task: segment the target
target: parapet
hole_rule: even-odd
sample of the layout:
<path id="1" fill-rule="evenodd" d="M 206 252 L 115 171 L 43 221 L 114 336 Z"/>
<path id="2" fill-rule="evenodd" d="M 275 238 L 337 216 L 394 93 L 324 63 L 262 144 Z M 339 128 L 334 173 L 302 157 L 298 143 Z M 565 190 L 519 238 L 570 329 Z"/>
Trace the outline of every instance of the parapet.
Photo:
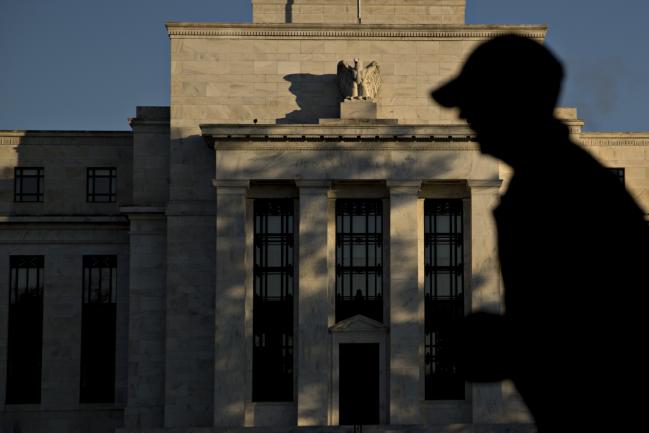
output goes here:
<path id="1" fill-rule="evenodd" d="M 170 108 L 167 106 L 136 106 L 136 115 L 137 119 L 141 120 L 164 121 L 169 121 L 170 117 Z"/>
<path id="2" fill-rule="evenodd" d="M 466 0 L 252 0 L 253 12 L 253 23 L 271 23 L 348 24 L 359 23 L 359 15 L 361 24 L 464 24 Z"/>

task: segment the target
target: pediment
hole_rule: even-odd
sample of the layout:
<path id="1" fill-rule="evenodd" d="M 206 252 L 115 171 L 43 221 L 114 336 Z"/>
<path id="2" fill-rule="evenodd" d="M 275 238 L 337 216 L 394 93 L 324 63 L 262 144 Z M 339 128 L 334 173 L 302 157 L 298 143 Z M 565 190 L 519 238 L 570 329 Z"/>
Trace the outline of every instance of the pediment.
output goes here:
<path id="1" fill-rule="evenodd" d="M 386 325 L 375 320 L 359 314 L 342 321 L 329 328 L 330 332 L 334 333 L 341 332 L 387 332 L 388 328 Z"/>

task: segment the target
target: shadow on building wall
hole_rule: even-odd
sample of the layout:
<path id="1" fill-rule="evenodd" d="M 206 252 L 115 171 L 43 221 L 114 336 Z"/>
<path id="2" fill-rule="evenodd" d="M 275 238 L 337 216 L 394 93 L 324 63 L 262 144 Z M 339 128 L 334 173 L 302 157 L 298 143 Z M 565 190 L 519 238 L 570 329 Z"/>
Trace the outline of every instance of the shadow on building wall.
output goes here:
<path id="1" fill-rule="evenodd" d="M 293 124 L 298 123 L 315 124 L 319 123 L 319 119 L 326 118 L 337 118 L 341 115 L 339 106 L 341 99 L 336 80 L 337 78 L 335 74 L 325 74 L 321 75 L 307 74 L 290 74 L 282 77 L 291 84 L 289 91 L 296 96 L 296 102 L 300 109 L 286 114 L 284 118 L 275 119 L 277 124 Z"/>

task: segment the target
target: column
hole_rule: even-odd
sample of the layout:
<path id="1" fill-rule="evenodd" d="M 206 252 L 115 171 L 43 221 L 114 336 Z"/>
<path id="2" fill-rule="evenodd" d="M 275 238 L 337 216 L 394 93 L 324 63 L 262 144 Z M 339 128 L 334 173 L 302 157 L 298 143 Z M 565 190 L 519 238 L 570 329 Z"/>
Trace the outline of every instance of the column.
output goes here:
<path id="1" fill-rule="evenodd" d="M 494 313 L 501 312 L 502 300 L 500 278 L 500 267 L 498 259 L 497 236 L 492 210 L 498 203 L 501 180 L 468 180 L 468 185 L 471 191 L 471 216 L 470 220 L 471 242 L 471 303 L 473 312 L 479 310 Z M 503 419 L 502 383 L 482 384 L 476 384 L 472 385 L 473 393 L 473 417 L 474 423 L 497 423 Z"/>
<path id="2" fill-rule="evenodd" d="M 420 350 L 424 340 L 423 325 L 420 320 L 420 297 L 418 284 L 419 238 L 423 233 L 423 228 L 418 226 L 418 193 L 421 185 L 420 181 L 388 181 L 390 193 L 390 236 L 389 253 L 390 273 L 389 277 L 390 329 L 390 424 L 420 424 Z"/>
<path id="3" fill-rule="evenodd" d="M 244 426 L 245 393 L 247 380 L 246 374 L 247 366 L 245 339 L 245 285 L 248 272 L 253 272 L 246 250 L 245 228 L 246 224 L 246 195 L 249 181 L 215 181 L 217 206 L 216 213 L 216 270 L 214 348 L 214 426 Z"/>
<path id="4" fill-rule="evenodd" d="M 330 359 L 330 336 L 328 330 L 328 315 L 330 306 L 327 295 L 328 279 L 327 251 L 328 217 L 328 183 L 320 181 L 297 181 L 300 192 L 299 207 L 298 316 L 298 329 L 297 348 L 298 352 L 297 373 L 297 406 L 299 426 L 326 425 L 328 420 L 329 398 L 330 392 L 329 387 L 331 370 Z"/>

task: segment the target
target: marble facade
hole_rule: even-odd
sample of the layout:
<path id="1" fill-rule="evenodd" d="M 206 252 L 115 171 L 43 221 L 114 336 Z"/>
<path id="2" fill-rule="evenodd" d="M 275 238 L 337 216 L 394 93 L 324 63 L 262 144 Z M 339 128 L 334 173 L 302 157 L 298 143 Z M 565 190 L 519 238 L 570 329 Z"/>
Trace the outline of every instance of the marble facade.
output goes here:
<path id="1" fill-rule="evenodd" d="M 362 24 L 358 23 L 357 0 L 253 0 L 253 24 L 167 23 L 171 54 L 171 98 L 169 107 L 138 107 L 129 132 L 104 133 L 27 131 L 0 131 L 0 275 L 7 275 L 10 254 L 46 255 L 45 324 L 41 404 L 5 405 L 8 278 L 0 281 L 0 432 L 204 432 L 227 428 L 260 427 L 264 431 L 287 431 L 300 427 L 339 432 L 340 344 L 378 343 L 380 423 L 391 429 L 456 431 L 531 431 L 529 416 L 510 384 L 466 385 L 465 400 L 426 400 L 424 392 L 424 200 L 439 198 L 462 199 L 464 219 L 465 310 L 501 310 L 502 296 L 492 211 L 512 174 L 506 166 L 481 155 L 472 131 L 454 112 L 435 105 L 429 97 L 430 90 L 456 73 L 473 46 L 497 34 L 516 32 L 543 41 L 545 26 L 464 25 L 465 0 L 363 0 Z M 260 198 L 288 198 L 295 202 L 295 303 L 294 400 L 289 402 L 252 402 L 253 280 L 253 204 Z M 384 213 L 385 280 L 384 324 L 360 315 L 335 322 L 336 200 L 349 198 L 382 199 Z M 93 253 L 119 256 L 119 304 L 115 403 L 98 405 L 79 404 L 79 256 Z M 570 128 L 572 137 L 609 167 L 625 169 L 626 186 L 649 214 L 649 133 L 584 133 L 575 109 L 558 109 L 557 114 Z M 336 63 L 360 57 L 380 63 L 383 85 L 372 109 L 342 110 L 336 80 Z M 118 170 L 118 202 L 94 206 L 84 202 L 84 166 L 115 166 Z M 45 166 L 45 201 L 38 204 L 13 202 L 14 166 Z"/>

